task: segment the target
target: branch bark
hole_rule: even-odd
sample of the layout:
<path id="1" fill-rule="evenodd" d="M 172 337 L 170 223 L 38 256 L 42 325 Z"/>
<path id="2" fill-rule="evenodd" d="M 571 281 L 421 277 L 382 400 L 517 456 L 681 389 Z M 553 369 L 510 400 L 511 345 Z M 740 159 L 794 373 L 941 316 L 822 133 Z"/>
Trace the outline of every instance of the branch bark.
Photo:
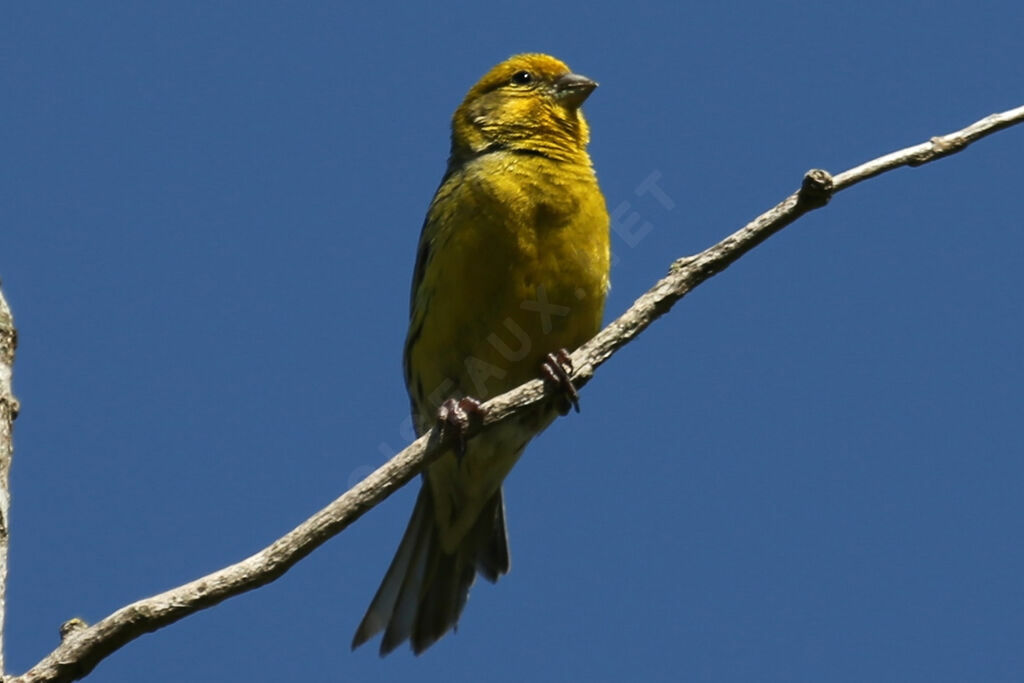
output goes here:
<path id="1" fill-rule="evenodd" d="M 6 679 L 8 683 L 33 683 L 47 681 L 71 681 L 85 676 L 104 658 L 128 642 L 228 598 L 269 583 L 398 489 L 452 445 L 434 430 L 418 439 L 350 490 L 271 545 L 240 562 L 163 593 L 125 606 L 92 626 L 68 624 L 61 645 L 24 675 Z M 877 158 L 833 177 L 821 169 L 808 172 L 801 188 L 747 225 L 701 253 L 672 262 L 668 274 L 640 297 L 629 309 L 573 354 L 573 379 L 578 388 L 584 386 L 604 362 L 666 312 L 683 296 L 805 213 L 825 205 L 834 193 L 887 171 L 904 166 L 918 166 L 960 151 L 976 140 L 1023 121 L 1024 106 L 987 117 L 963 129 Z M 469 429 L 469 436 L 483 434 L 497 423 L 538 408 L 557 392 L 535 379 L 484 404 L 486 418 Z"/>
<path id="2" fill-rule="evenodd" d="M 0 289 L 0 672 L 4 672 L 3 640 L 5 629 L 6 601 L 6 584 L 8 572 L 9 544 L 9 517 L 10 499 L 9 478 L 13 446 L 13 421 L 17 415 L 18 403 L 13 394 L 12 383 L 12 371 L 17 338 L 11 311 Z"/>

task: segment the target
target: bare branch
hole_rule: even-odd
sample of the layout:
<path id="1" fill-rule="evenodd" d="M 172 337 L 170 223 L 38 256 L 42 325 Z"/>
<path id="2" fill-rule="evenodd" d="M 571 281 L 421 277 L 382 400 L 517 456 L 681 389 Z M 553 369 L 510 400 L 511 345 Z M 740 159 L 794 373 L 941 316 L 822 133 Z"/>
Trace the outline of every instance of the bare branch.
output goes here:
<path id="1" fill-rule="evenodd" d="M 262 551 L 238 563 L 174 589 L 124 607 L 90 627 L 67 628 L 63 644 L 24 675 L 6 680 L 10 683 L 75 680 L 88 674 L 102 659 L 131 640 L 233 596 L 273 581 L 306 555 L 338 533 L 415 476 L 450 446 L 433 431 L 417 440 L 339 498 Z M 817 169 L 806 174 L 802 188 L 738 231 L 699 254 L 675 261 L 667 274 L 624 313 L 573 354 L 573 380 L 580 388 L 591 378 L 598 367 L 698 285 L 718 273 L 759 244 L 807 212 L 825 205 L 835 192 L 894 168 L 919 165 L 959 151 L 975 140 L 1024 120 L 1024 106 L 988 117 L 964 129 L 879 158 L 833 177 Z M 541 406 L 558 392 L 535 379 L 486 403 L 484 423 L 471 426 L 469 436 L 485 432 L 493 425 Z"/>
<path id="2" fill-rule="evenodd" d="M 4 672 L 3 642 L 6 608 L 6 584 L 8 572 L 9 546 L 9 519 L 10 499 L 9 478 L 13 448 L 13 420 L 17 417 L 18 403 L 13 394 L 12 385 L 12 371 L 17 337 L 11 312 L 1 290 L 0 293 L 0 672 Z"/>

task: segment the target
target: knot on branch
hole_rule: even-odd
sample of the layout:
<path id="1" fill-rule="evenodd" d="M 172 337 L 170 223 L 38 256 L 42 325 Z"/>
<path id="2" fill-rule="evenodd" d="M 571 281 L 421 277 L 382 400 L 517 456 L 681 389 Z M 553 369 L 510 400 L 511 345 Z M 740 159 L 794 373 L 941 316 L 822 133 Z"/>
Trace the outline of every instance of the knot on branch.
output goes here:
<path id="1" fill-rule="evenodd" d="M 830 200 L 834 191 L 834 182 L 830 173 L 822 169 L 812 169 L 805 174 L 798 196 L 799 203 L 810 208 L 818 208 L 827 204 Z"/>
<path id="2" fill-rule="evenodd" d="M 958 151 L 964 147 L 965 143 L 952 136 L 936 136 L 931 138 L 926 148 L 912 157 L 908 162 L 908 166 L 915 167 Z"/>
<path id="3" fill-rule="evenodd" d="M 87 628 L 88 624 L 80 618 L 74 617 L 60 625 L 60 635 L 62 641 L 66 640 L 72 634 Z"/>
<path id="4" fill-rule="evenodd" d="M 670 275 L 676 275 L 688 268 L 698 260 L 696 255 L 689 255 L 691 256 L 681 257 L 677 259 L 670 265 L 669 272 Z"/>

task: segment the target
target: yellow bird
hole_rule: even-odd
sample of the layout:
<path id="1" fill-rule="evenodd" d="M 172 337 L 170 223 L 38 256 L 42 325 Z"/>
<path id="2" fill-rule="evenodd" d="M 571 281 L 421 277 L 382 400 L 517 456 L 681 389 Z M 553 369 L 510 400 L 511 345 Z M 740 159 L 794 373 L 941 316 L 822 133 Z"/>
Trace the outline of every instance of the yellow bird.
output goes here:
<path id="1" fill-rule="evenodd" d="M 536 377 L 540 373 L 564 384 L 574 403 L 574 391 L 566 376 L 564 349 L 574 349 L 599 331 L 609 280 L 609 216 L 587 150 L 590 131 L 579 107 L 598 85 L 547 54 L 521 54 L 494 66 L 470 91 L 453 115 L 451 151 L 447 170 L 429 208 L 421 234 L 412 286 L 410 322 L 404 353 L 405 376 L 417 433 L 425 433 L 440 419 L 445 426 L 463 427 L 478 403 Z M 456 625 L 477 572 L 493 583 L 510 568 L 501 484 L 532 437 L 548 426 L 558 412 L 554 407 L 543 415 L 507 422 L 429 465 L 410 521 L 395 556 L 354 637 L 353 649 L 383 629 L 382 656 L 408 639 L 417 655 Z"/>

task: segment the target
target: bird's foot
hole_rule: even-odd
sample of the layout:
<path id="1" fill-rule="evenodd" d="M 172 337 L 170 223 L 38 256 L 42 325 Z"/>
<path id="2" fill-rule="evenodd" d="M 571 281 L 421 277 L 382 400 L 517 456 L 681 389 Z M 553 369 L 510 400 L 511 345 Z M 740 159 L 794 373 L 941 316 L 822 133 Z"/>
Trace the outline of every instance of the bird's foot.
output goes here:
<path id="1" fill-rule="evenodd" d="M 465 435 L 471 423 L 472 418 L 482 419 L 484 413 L 479 400 L 471 397 L 464 397 L 459 399 L 449 398 L 441 405 L 438 411 L 437 421 L 441 429 L 441 438 L 447 438 L 449 434 L 453 434 L 455 439 L 454 450 L 457 457 L 460 461 L 466 453 L 466 439 Z"/>
<path id="2" fill-rule="evenodd" d="M 570 354 L 564 348 L 547 355 L 542 363 L 541 370 L 545 379 L 555 384 L 562 392 L 562 400 L 558 407 L 560 415 L 566 415 L 571 408 L 579 413 L 579 394 L 570 376 L 573 371 L 573 365 Z"/>

